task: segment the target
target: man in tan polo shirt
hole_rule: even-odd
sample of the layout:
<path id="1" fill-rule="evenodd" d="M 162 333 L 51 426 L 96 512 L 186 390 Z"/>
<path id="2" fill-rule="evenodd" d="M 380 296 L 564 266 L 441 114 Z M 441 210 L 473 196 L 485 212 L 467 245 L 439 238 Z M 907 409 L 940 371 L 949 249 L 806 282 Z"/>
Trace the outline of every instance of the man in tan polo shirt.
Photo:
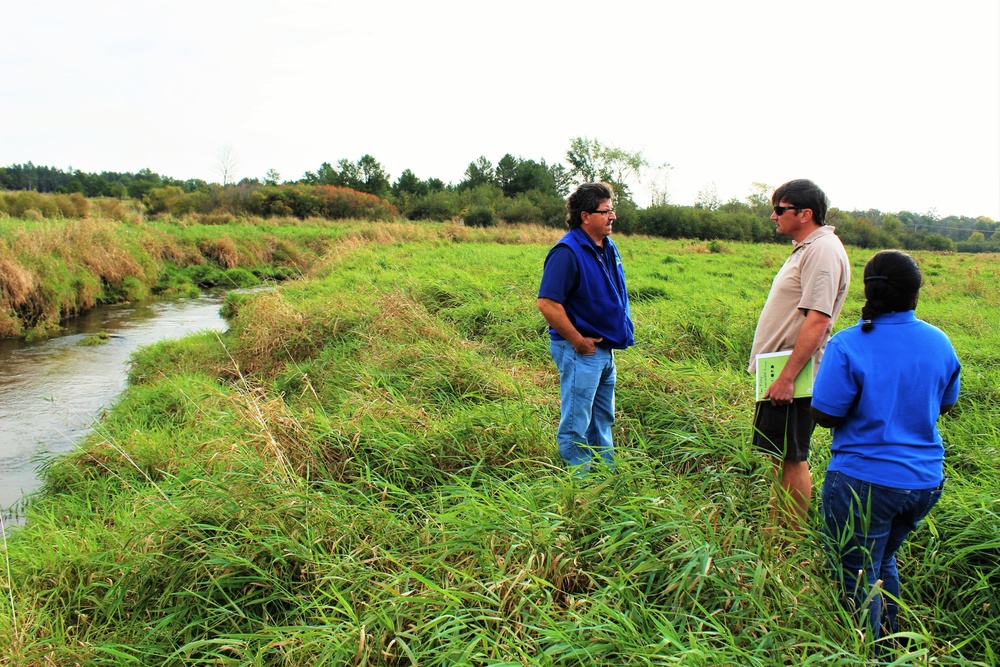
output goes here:
<path id="1" fill-rule="evenodd" d="M 805 519 L 812 490 L 808 459 L 810 440 L 815 424 L 810 415 L 810 397 L 793 398 L 794 378 L 812 357 L 816 369 L 846 298 L 850 280 L 850 264 L 842 243 L 825 221 L 829 200 L 816 183 L 800 178 L 776 188 L 772 198 L 774 212 L 771 216 L 778 234 L 792 239 L 794 248 L 774 279 L 755 332 L 749 368 L 751 373 L 756 373 L 756 354 L 792 350 L 784 368 L 755 408 L 753 438 L 754 446 L 772 457 L 776 482 L 780 488 L 778 503 L 790 528 L 796 531 Z"/>

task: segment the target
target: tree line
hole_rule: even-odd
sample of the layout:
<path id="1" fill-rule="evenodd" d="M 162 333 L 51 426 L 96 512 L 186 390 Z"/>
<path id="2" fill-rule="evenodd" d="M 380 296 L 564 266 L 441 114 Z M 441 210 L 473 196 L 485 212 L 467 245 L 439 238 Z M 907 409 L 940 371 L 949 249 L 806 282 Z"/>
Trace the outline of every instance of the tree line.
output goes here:
<path id="1" fill-rule="evenodd" d="M 197 179 L 179 180 L 144 169 L 137 172 L 87 172 L 34 165 L 30 162 L 0 168 L 0 189 L 68 194 L 79 193 L 88 198 L 128 198 L 142 203 L 149 215 L 262 216 L 390 218 L 400 216 L 413 220 L 462 220 L 466 225 L 488 226 L 503 222 L 563 227 L 565 223 L 565 197 L 576 183 L 603 179 L 616 190 L 617 231 L 673 238 L 754 242 L 780 241 L 769 218 L 771 185 L 753 182 L 745 198 L 720 202 L 712 185 L 702 190 L 693 206 L 671 205 L 665 184 L 670 165 L 654 165 L 641 153 L 606 145 L 595 139 L 580 137 L 572 139 L 563 165 L 506 154 L 494 163 L 484 155 L 469 163 L 460 182 L 453 184 L 434 177 L 423 179 L 407 168 L 394 181 L 377 159 L 368 153 L 355 160 L 341 159 L 334 163 L 324 162 L 298 179 L 283 181 L 273 168 L 262 178 L 244 178 L 232 184 L 231 168 L 226 170 L 222 185 Z M 950 216 L 942 218 L 933 213 L 830 210 L 829 220 L 845 243 L 866 248 L 888 247 L 975 252 L 1000 252 L 999 223 L 985 217 Z M 635 188 L 644 184 L 652 199 L 644 206 L 635 201 Z M 8 203 L 7 214 L 19 208 Z M 19 209 L 32 207 L 25 199 Z"/>

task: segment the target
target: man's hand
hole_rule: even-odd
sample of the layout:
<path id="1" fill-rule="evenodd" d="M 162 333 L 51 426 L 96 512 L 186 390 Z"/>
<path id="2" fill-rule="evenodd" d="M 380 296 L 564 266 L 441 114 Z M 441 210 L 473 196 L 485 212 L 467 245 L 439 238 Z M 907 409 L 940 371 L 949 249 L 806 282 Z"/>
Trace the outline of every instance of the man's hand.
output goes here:
<path id="1" fill-rule="evenodd" d="M 579 355 L 588 356 L 595 354 L 596 350 L 596 344 L 604 340 L 601 338 L 594 338 L 582 337 L 578 342 L 572 343 L 575 350 Z"/>
<path id="2" fill-rule="evenodd" d="M 539 298 L 537 302 L 538 307 L 548 323 L 563 339 L 570 343 L 578 354 L 586 356 L 595 354 L 597 343 L 601 342 L 604 338 L 594 338 L 584 337 L 571 323 L 562 304 L 546 298 Z"/>
<path id="3" fill-rule="evenodd" d="M 779 376 L 771 384 L 764 396 L 765 399 L 770 399 L 771 404 L 775 406 L 782 405 L 788 405 L 793 402 L 794 390 L 794 376 L 789 380 Z"/>

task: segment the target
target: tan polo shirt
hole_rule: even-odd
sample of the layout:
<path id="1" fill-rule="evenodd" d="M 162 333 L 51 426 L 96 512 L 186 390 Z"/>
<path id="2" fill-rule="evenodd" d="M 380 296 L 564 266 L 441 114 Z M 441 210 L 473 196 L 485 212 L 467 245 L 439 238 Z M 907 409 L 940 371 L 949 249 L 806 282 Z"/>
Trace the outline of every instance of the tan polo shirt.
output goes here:
<path id="1" fill-rule="evenodd" d="M 756 354 L 793 349 L 808 310 L 816 310 L 831 317 L 830 332 L 835 324 L 845 301 L 850 281 L 850 263 L 843 245 L 832 226 L 820 226 L 800 243 L 795 243 L 792 252 L 776 275 L 758 322 L 753 341 L 749 367 L 751 373 L 756 372 Z M 818 368 L 830 331 L 814 356 L 814 366 Z"/>

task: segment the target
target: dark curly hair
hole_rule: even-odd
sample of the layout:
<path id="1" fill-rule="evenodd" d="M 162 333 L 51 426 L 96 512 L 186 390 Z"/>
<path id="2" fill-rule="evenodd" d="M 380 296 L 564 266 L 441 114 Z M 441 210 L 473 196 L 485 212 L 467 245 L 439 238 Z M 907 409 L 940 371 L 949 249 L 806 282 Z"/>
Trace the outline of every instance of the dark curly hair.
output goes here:
<path id="1" fill-rule="evenodd" d="M 867 263 L 864 270 L 864 290 L 866 302 L 862 310 L 862 331 L 869 332 L 873 327 L 872 319 L 876 316 L 885 313 L 915 310 L 922 281 L 922 274 L 913 257 L 906 253 L 896 250 L 886 250 L 877 253 Z"/>
<path id="2" fill-rule="evenodd" d="M 567 223 L 570 230 L 582 226 L 582 212 L 594 212 L 603 200 L 613 199 L 614 192 L 611 186 L 604 182 L 583 183 L 569 197 L 567 201 Z"/>

